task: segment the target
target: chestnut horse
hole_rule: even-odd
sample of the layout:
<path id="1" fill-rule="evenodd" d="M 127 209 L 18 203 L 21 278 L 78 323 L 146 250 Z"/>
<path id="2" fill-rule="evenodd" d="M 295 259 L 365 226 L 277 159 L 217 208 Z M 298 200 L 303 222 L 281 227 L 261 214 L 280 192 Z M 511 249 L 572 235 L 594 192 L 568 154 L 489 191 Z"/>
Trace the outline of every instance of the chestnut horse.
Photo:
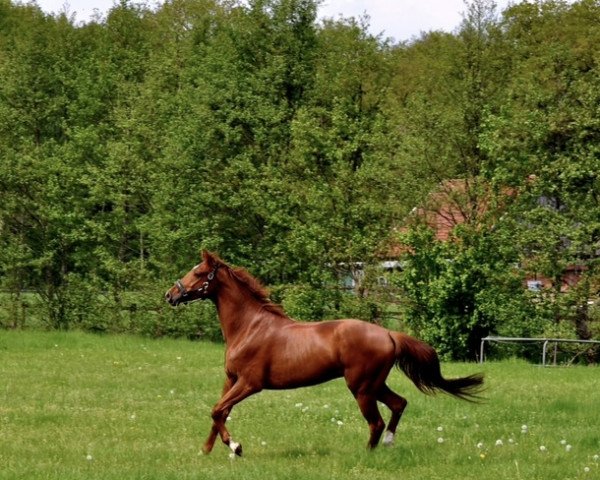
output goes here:
<path id="1" fill-rule="evenodd" d="M 369 448 L 376 447 L 383 433 L 385 425 L 377 406 L 377 400 L 386 405 L 392 412 L 383 444 L 391 444 L 399 421 L 408 401 L 392 391 L 386 384 L 386 379 L 392 367 L 397 364 L 421 392 L 429 394 L 442 391 L 463 399 L 475 399 L 484 379 L 478 374 L 456 379 L 445 379 L 441 374 L 438 356 L 432 347 L 405 334 L 388 330 L 380 326 L 357 320 L 341 320 L 306 323 L 297 322 L 288 317 L 280 307 L 271 303 L 264 287 L 244 269 L 231 267 L 213 254 L 203 251 L 203 260 L 170 288 L 166 294 L 167 301 L 173 306 L 201 299 L 211 299 L 216 306 L 226 344 L 225 365 L 226 378 L 221 398 L 212 410 L 212 428 L 202 450 L 207 454 L 212 451 L 217 435 L 237 455 L 242 455 L 242 446 L 232 439 L 224 423 L 233 407 L 246 398 L 265 389 L 287 389 L 313 385 L 340 377 L 344 378 L 370 428 Z"/>

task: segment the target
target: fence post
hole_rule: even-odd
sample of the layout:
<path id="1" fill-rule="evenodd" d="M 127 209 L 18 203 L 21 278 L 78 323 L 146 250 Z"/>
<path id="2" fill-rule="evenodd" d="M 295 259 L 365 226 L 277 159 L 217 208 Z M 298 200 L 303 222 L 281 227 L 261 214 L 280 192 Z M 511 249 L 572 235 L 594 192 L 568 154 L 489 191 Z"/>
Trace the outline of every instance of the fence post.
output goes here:
<path id="1" fill-rule="evenodd" d="M 480 349 L 480 359 L 479 363 L 483 364 L 484 362 L 484 344 L 486 340 L 486 338 L 482 338 L 481 340 Z"/>

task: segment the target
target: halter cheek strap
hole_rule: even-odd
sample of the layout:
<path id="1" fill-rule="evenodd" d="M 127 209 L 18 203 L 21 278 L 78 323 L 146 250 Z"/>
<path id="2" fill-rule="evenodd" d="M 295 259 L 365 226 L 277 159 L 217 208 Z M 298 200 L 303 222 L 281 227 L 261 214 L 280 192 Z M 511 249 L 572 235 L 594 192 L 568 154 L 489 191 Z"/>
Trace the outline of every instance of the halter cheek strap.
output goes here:
<path id="1" fill-rule="evenodd" d="M 213 269 L 207 276 L 207 280 L 196 290 L 200 293 L 205 295 L 208 293 L 208 289 L 211 281 L 215 278 L 216 273 L 219 267 L 218 263 Z M 185 287 L 179 278 L 175 283 L 176 287 L 177 287 L 182 298 L 185 298 L 190 293 Z"/>
<path id="2" fill-rule="evenodd" d="M 199 291 L 203 294 L 207 294 L 210 283 L 214 278 L 217 270 L 218 266 L 219 265 L 215 266 L 213 270 L 208 274 L 207 279 L 198 290 Z"/>
<path id="3" fill-rule="evenodd" d="M 185 287 L 179 278 L 175 283 L 175 284 L 178 289 L 181 296 L 186 296 L 188 293 Z"/>

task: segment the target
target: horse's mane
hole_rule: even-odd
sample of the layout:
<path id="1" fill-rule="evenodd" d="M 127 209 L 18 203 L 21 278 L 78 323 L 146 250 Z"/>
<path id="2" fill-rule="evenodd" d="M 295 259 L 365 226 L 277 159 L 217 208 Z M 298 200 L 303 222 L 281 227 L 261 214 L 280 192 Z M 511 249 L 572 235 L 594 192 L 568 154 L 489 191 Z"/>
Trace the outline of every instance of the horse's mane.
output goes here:
<path id="1" fill-rule="evenodd" d="M 238 281 L 243 284 L 252 296 L 261 304 L 262 308 L 276 315 L 287 317 L 283 309 L 280 305 L 272 303 L 269 297 L 270 293 L 268 289 L 262 285 L 260 281 L 250 274 L 245 268 L 239 267 L 232 267 L 222 260 L 217 255 L 212 254 L 213 260 L 225 267 L 232 276 Z"/>

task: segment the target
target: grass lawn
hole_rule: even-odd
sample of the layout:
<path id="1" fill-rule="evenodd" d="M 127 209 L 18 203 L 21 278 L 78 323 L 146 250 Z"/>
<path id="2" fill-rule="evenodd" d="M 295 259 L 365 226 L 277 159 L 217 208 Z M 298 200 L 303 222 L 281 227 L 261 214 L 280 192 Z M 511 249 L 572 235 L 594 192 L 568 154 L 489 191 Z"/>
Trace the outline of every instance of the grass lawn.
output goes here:
<path id="1" fill-rule="evenodd" d="M 229 450 L 219 443 L 209 457 L 198 453 L 210 427 L 209 411 L 218 398 L 222 383 L 223 347 L 215 344 L 118 336 L 97 336 L 73 332 L 0 332 L 0 479 L 266 479 L 503 479 L 600 479 L 600 367 L 543 368 L 517 361 L 483 364 L 444 364 L 447 377 L 485 371 L 488 402 L 476 405 L 444 396 L 428 397 L 418 392 L 400 372 L 391 372 L 390 385 L 410 401 L 393 447 L 366 452 L 368 429 L 342 380 L 306 389 L 260 393 L 235 408 L 228 423 L 234 439 L 244 445 L 244 458 L 229 459 Z"/>

